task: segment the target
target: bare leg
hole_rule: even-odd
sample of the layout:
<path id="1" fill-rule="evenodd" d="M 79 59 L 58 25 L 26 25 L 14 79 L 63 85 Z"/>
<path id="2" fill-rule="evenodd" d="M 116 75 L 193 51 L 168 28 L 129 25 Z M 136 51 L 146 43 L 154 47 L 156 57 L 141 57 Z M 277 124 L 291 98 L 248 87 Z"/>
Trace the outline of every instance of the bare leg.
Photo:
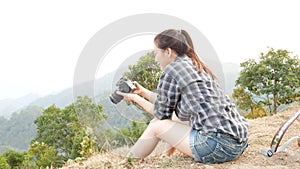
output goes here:
<path id="1" fill-rule="evenodd" d="M 139 158 L 143 158 L 149 155 L 154 149 L 159 141 L 160 140 L 162 140 L 166 142 L 177 149 L 181 152 L 191 157 L 192 157 L 192 153 L 190 149 L 189 142 L 189 136 L 191 129 L 191 127 L 171 120 L 153 120 L 149 125 L 142 135 L 131 149 L 130 154 L 132 157 Z"/>
<path id="2" fill-rule="evenodd" d="M 176 148 L 171 146 L 170 144 L 167 144 L 165 151 L 165 155 L 170 156 L 175 152 Z M 188 126 L 189 126 L 189 122 L 187 121 L 183 121 L 179 120 L 175 113 L 173 113 L 172 117 L 172 121 L 173 121 L 184 124 Z"/>
<path id="3" fill-rule="evenodd" d="M 186 125 L 189 126 L 189 121 L 182 121 L 179 119 L 178 118 L 174 112 L 172 115 L 172 121 L 178 122 Z"/>

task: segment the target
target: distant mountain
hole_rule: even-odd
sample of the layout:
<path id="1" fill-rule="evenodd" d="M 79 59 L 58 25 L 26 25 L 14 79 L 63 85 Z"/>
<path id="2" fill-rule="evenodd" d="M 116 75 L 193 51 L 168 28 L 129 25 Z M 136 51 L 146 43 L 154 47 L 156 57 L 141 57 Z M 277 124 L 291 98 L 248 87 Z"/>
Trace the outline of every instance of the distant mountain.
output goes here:
<path id="1" fill-rule="evenodd" d="M 58 94 L 50 95 L 46 96 L 38 99 L 30 103 L 30 105 L 34 105 L 42 107 L 48 107 L 53 104 L 54 104 L 58 107 L 63 108 L 68 105 L 74 102 L 76 98 L 74 98 L 73 93 L 73 87 L 71 87 L 56 93 Z M 94 95 L 96 96 L 110 89 L 112 85 L 111 85 L 113 74 L 114 73 L 110 73 L 96 80 L 94 84 Z M 75 87 L 78 89 L 85 90 L 84 88 L 85 84 L 82 84 L 82 85 L 78 87 L 79 86 Z"/>
<path id="2" fill-rule="evenodd" d="M 35 137 L 36 133 L 36 127 L 34 124 L 34 120 L 40 115 L 42 111 L 42 107 L 33 106 L 29 106 L 24 109 L 23 109 L 18 113 L 14 113 L 12 114 L 10 119 L 5 119 L 7 118 L 0 117 L 0 153 L 4 152 L 7 148 L 12 148 L 19 151 L 27 150 L 28 146 L 30 143 L 33 137 Z"/>
<path id="3" fill-rule="evenodd" d="M 23 109 L 30 105 L 33 106 L 37 106 L 46 108 L 53 104 L 54 104 L 58 107 L 62 108 L 74 102 L 73 92 L 73 88 L 71 87 L 61 91 L 56 94 L 49 95 L 42 97 L 37 96 L 39 95 L 30 94 L 20 98 L 16 99 L 8 99 L 0 100 L 0 117 L 2 116 L 6 118 L 10 117 L 12 113 L 21 111 Z M 112 86 L 113 76 L 114 76 L 113 72 L 108 74 L 100 78 L 95 81 L 94 90 L 95 96 L 100 94 L 105 91 L 110 90 L 111 90 Z M 81 87 L 83 91 L 84 89 L 84 84 L 83 87 Z"/>
<path id="4" fill-rule="evenodd" d="M 35 94 L 29 94 L 22 97 L 15 99 L 8 99 L 0 100 L 0 116 L 5 116 L 3 117 L 9 118 L 12 113 L 15 112 L 19 111 L 24 108 L 25 108 L 31 103 L 37 99 L 39 98 L 39 96 Z"/>
<path id="5" fill-rule="evenodd" d="M 240 69 L 239 71 L 240 67 L 240 66 L 234 63 L 222 63 L 222 66 L 224 74 L 225 80 L 224 78 L 225 84 L 224 82 L 225 88 L 225 90 L 224 88 L 226 94 L 230 94 L 231 95 L 233 91 L 234 85 L 235 87 L 235 82 L 237 79 L 239 75 Z"/>
<path id="6" fill-rule="evenodd" d="M 69 88 L 62 91 L 57 94 L 48 95 L 35 100 L 28 105 L 34 105 L 46 108 L 53 104 L 54 104 L 58 107 L 64 107 L 69 104 L 72 103 L 72 90 L 73 89 Z"/>
<path id="7" fill-rule="evenodd" d="M 36 95 L 30 94 L 18 99 L 8 99 L 0 101 L 0 116 L 9 117 L 14 112 L 19 111 L 23 108 L 27 107 L 29 105 L 33 106 L 37 106 L 46 108 L 53 104 L 54 104 L 58 107 L 62 108 L 74 102 L 74 98 L 73 93 L 73 88 L 71 87 L 56 93 L 58 94 L 48 95 L 40 98 Z M 229 63 L 222 63 L 222 68 L 224 69 L 218 68 L 217 75 L 219 78 L 221 85 L 224 89 L 227 94 L 231 94 L 233 88 L 235 84 L 235 81 L 239 74 L 239 67 L 237 64 Z M 109 92 L 109 93 L 113 92 L 115 87 L 115 83 L 121 75 L 120 76 L 120 72 L 112 72 L 98 79 L 94 83 L 94 89 L 95 102 L 100 102 L 103 98 L 98 97 L 103 96 L 103 92 Z M 84 84 L 76 88 L 83 91 L 84 94 L 85 86 Z M 224 75 L 223 78 L 219 76 Z M 106 94 L 107 98 L 109 94 Z"/>
<path id="8" fill-rule="evenodd" d="M 222 89 L 224 90 L 227 95 L 231 95 L 232 93 L 232 91 L 235 85 L 235 82 L 237 78 L 239 75 L 240 68 L 238 64 L 226 62 L 220 62 L 213 58 L 203 57 L 205 63 L 213 72 L 216 76 L 219 83 Z"/>
<path id="9" fill-rule="evenodd" d="M 77 98 L 74 98 L 73 93 L 73 88 L 69 88 L 62 91 L 55 95 L 49 95 L 38 99 L 29 104 L 32 105 L 36 105 L 42 107 L 47 107 L 53 104 L 61 108 L 65 107 L 65 106 L 70 104 Z M 99 102 L 102 98 L 99 98 L 99 96 L 103 96 L 104 91 L 105 92 L 113 92 L 115 88 L 115 83 L 119 78 L 121 75 L 115 72 L 112 72 L 96 80 L 94 84 L 94 90 L 95 102 Z M 235 84 L 235 80 L 236 80 L 239 74 L 239 65 L 232 63 L 222 63 L 222 67 L 221 71 L 224 71 L 218 74 L 223 73 L 224 77 L 220 78 L 221 84 L 224 86 L 222 86 L 227 94 L 231 94 Z M 81 87 L 75 87 L 84 91 L 81 93 L 84 93 L 85 87 L 84 83 Z"/>

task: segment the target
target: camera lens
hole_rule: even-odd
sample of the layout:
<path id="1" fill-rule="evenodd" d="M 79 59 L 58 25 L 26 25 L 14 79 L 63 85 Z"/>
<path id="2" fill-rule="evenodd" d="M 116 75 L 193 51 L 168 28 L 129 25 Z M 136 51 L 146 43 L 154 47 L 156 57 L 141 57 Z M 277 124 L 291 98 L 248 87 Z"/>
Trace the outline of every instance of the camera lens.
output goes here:
<path id="1" fill-rule="evenodd" d="M 116 93 L 118 91 L 114 91 L 110 96 L 109 99 L 110 97 L 111 102 L 113 102 L 115 104 L 119 103 L 123 98 L 123 96 L 119 95 Z"/>

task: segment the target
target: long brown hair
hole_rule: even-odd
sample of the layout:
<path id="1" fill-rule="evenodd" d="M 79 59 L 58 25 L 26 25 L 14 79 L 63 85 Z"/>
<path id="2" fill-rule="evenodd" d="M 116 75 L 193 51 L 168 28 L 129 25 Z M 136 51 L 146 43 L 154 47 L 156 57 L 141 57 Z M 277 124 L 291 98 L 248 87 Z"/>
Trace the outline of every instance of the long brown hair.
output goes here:
<path id="1" fill-rule="evenodd" d="M 207 73 L 214 79 L 216 79 L 216 77 L 206 64 L 200 60 L 194 49 L 194 46 L 191 38 L 187 31 L 183 30 L 168 29 L 160 33 L 154 38 L 154 42 L 157 47 L 161 49 L 165 49 L 169 48 L 175 51 L 178 55 L 179 56 L 187 55 L 192 61 L 198 72 L 200 73 L 204 70 Z"/>

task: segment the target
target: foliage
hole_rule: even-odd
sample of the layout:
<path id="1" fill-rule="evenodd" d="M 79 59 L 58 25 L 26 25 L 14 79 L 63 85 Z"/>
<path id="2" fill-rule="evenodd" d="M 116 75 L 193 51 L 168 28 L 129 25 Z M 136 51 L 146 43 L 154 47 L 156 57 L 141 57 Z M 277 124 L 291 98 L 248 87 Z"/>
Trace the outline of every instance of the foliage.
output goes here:
<path id="1" fill-rule="evenodd" d="M 79 152 L 81 156 L 85 157 L 89 157 L 95 153 L 96 151 L 97 153 L 96 144 L 95 140 L 91 137 L 88 136 L 84 136 L 81 143 L 80 142 L 81 147 L 81 151 Z"/>
<path id="2" fill-rule="evenodd" d="M 251 112 L 253 112 L 252 108 L 255 103 L 254 102 L 252 99 L 254 97 L 251 97 L 251 93 L 247 92 L 243 87 L 236 87 L 238 88 L 234 88 L 233 91 L 232 97 L 235 99 L 237 107 L 243 110 L 248 111 L 250 108 L 251 110 Z"/>
<path id="3" fill-rule="evenodd" d="M 137 121 L 133 120 L 130 125 L 125 128 L 119 130 L 120 133 L 122 137 L 120 140 L 122 142 L 127 144 L 128 145 L 133 145 L 138 139 L 146 128 L 147 126 L 145 122 L 145 119 L 141 119 L 143 120 Z"/>
<path id="4" fill-rule="evenodd" d="M 0 143 L 1 147 L 6 147 L 13 148 L 19 151 L 27 150 L 29 145 L 31 141 L 34 137 L 36 133 L 36 127 L 34 124 L 34 120 L 41 114 L 42 110 L 42 108 L 35 106 L 29 106 L 25 109 L 24 109 L 17 113 L 13 113 L 10 119 L 6 119 L 2 117 L 0 117 Z M 5 149 L 1 150 L 0 149 L 0 153 L 5 151 Z"/>
<path id="5" fill-rule="evenodd" d="M 97 132 L 101 130 L 103 126 L 102 125 L 105 119 L 107 119 L 107 115 L 103 113 L 103 108 L 102 106 L 95 103 L 93 103 L 92 99 L 85 97 L 78 97 L 77 100 L 74 105 L 74 108 L 76 112 L 77 118 L 78 116 L 78 121 L 80 124 L 80 125 L 84 127 L 85 131 L 88 135 L 97 135 Z"/>
<path id="6" fill-rule="evenodd" d="M 72 105 L 66 107 L 64 111 L 54 105 L 53 105 L 44 110 L 41 116 L 40 116 L 34 121 L 37 126 L 37 134 L 33 141 L 42 143 L 51 146 L 55 147 L 60 155 L 66 159 L 70 157 L 72 145 L 72 140 L 77 130 L 79 130 L 80 126 L 76 117 L 76 115 L 72 109 Z M 65 111 L 70 110 L 72 111 Z"/>
<path id="7" fill-rule="evenodd" d="M 125 146 L 130 146 L 134 144 L 138 139 L 146 128 L 147 126 L 146 122 L 145 124 L 145 119 L 140 119 L 142 120 L 132 120 L 130 124 L 123 128 L 119 128 L 115 130 L 108 130 L 106 131 L 106 135 L 109 139 L 109 148 L 112 149 L 122 146 L 127 145 Z"/>
<path id="8" fill-rule="evenodd" d="M 13 150 L 7 150 L 3 155 L 6 159 L 7 164 L 12 168 L 14 168 L 18 166 L 22 166 L 21 165 L 24 160 L 24 157 L 26 153 L 24 152 L 17 152 Z"/>
<path id="9" fill-rule="evenodd" d="M 141 57 L 137 63 L 137 64 L 129 66 L 129 72 L 125 72 L 123 75 L 134 81 L 136 81 L 144 87 L 148 89 L 148 90 L 155 91 L 157 87 L 159 79 L 161 75 L 161 71 L 155 61 L 155 55 L 154 51 L 152 51 Z M 153 117 L 146 112 L 144 112 L 144 114 L 146 118 L 146 121 L 148 124 Z"/>
<path id="10" fill-rule="evenodd" d="M 268 113 L 266 109 L 264 108 L 263 107 L 260 101 L 255 100 L 251 93 L 247 91 L 242 87 L 236 87 L 238 88 L 234 88 L 232 96 L 236 102 L 236 104 L 239 109 L 247 111 L 250 110 L 250 112 L 244 117 L 252 119 L 254 118 L 266 116 Z"/>
<path id="11" fill-rule="evenodd" d="M 42 168 L 51 167 L 51 166 L 55 167 L 59 166 L 57 152 L 55 147 L 54 146 L 50 146 L 42 142 L 43 143 L 38 142 L 34 142 L 34 143 L 30 145 L 27 155 L 25 157 L 24 165 L 25 167 L 34 168 Z"/>
<path id="12" fill-rule="evenodd" d="M 3 169 L 8 169 L 11 167 L 7 164 L 7 160 L 5 156 L 1 155 L 0 156 L 0 168 Z"/>
<path id="13" fill-rule="evenodd" d="M 123 75 L 128 77 L 130 79 L 139 82 L 141 85 L 150 90 L 156 90 L 161 72 L 160 68 L 157 65 L 155 61 L 155 55 L 154 51 L 152 51 L 141 57 L 137 63 L 137 64 L 129 66 L 129 72 L 125 72 Z"/>
<path id="14" fill-rule="evenodd" d="M 51 106 L 44 110 L 42 114 L 34 121 L 37 126 L 37 135 L 33 140 L 34 144 L 37 143 L 41 143 L 54 148 L 57 152 L 56 155 L 58 160 L 55 165 L 62 163 L 59 160 L 67 161 L 65 160 L 72 159 L 83 156 L 81 154 L 89 154 L 89 152 L 85 153 L 80 153 L 82 152 L 82 148 L 81 144 L 86 136 L 93 134 L 93 130 L 87 126 L 95 127 L 97 121 L 99 124 L 106 116 L 101 113 L 102 109 L 100 105 L 94 104 L 91 98 L 85 97 L 79 97 L 75 103 L 71 104 L 63 109 L 58 108 L 54 105 Z"/>
<path id="15" fill-rule="evenodd" d="M 128 72 L 124 72 L 123 75 L 127 77 L 133 81 L 136 81 L 141 85 L 149 90 L 154 91 L 156 90 L 158 84 L 159 78 L 161 75 L 161 71 L 155 61 L 155 55 L 154 51 L 148 53 L 141 57 L 135 65 L 131 65 L 129 66 L 129 70 Z M 119 136 L 118 134 L 114 136 L 118 143 L 119 144 L 123 144 L 132 145 L 141 135 L 145 129 L 146 128 L 146 124 L 149 123 L 153 116 L 148 113 L 144 111 L 143 112 L 145 118 L 139 121 L 135 121 L 133 120 L 130 125 L 125 128 L 121 129 L 118 130 Z"/>
<path id="16" fill-rule="evenodd" d="M 83 137 L 85 137 L 85 132 L 83 128 L 80 132 L 76 133 L 73 139 L 72 145 L 72 149 L 71 152 L 70 159 L 76 159 L 78 157 L 82 157 L 82 155 L 80 153 L 82 149 L 81 146 L 82 140 L 83 142 Z"/>
<path id="17" fill-rule="evenodd" d="M 273 48 L 269 48 L 269 50 L 266 54 L 262 53 L 259 58 L 259 62 L 254 61 L 256 60 L 251 59 L 245 62 L 241 63 L 242 70 L 236 82 L 236 86 L 244 88 L 248 92 L 251 94 L 252 100 L 256 99 L 256 102 L 259 102 L 266 106 L 269 106 L 269 112 L 275 114 L 277 111 L 277 107 L 283 104 L 288 104 L 293 102 L 300 97 L 299 89 L 300 87 L 300 81 L 299 77 L 300 71 L 300 59 L 296 56 L 290 56 L 291 52 L 284 50 L 279 49 L 275 51 Z"/>
<path id="18" fill-rule="evenodd" d="M 245 117 L 249 119 L 253 119 L 266 116 L 268 115 L 268 111 L 263 107 L 259 106 L 259 107 L 252 106 L 251 111 L 252 109 L 252 111 L 248 113 Z"/>

